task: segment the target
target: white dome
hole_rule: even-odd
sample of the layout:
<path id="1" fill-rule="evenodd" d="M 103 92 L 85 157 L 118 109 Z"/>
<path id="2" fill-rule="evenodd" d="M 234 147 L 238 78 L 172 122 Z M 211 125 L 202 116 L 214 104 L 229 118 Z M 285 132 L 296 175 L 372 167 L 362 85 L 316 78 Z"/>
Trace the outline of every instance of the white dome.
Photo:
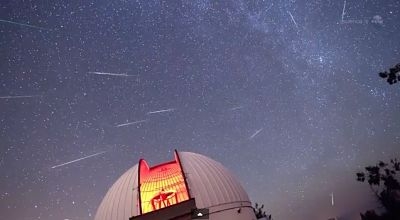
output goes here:
<path id="1" fill-rule="evenodd" d="M 246 192 L 232 174 L 218 162 L 207 157 L 199 154 L 188 152 L 179 152 L 180 157 L 183 169 L 185 173 L 189 187 L 190 195 L 195 198 L 197 207 L 200 208 L 207 208 L 222 204 L 241 201 L 246 202 L 250 201 Z"/>
<path id="2" fill-rule="evenodd" d="M 138 172 L 138 165 L 135 165 L 123 174 L 113 185 L 108 191 L 106 195 L 100 205 L 95 216 L 95 220 L 108 220 L 112 219 L 119 220 L 126 220 L 130 217 L 137 214 L 137 188 L 138 184 L 137 180 Z"/>
<path id="3" fill-rule="evenodd" d="M 190 197 L 195 199 L 196 208 L 208 208 L 210 211 L 209 219 L 255 219 L 254 214 L 251 208 L 251 203 L 245 190 L 231 173 L 219 163 L 205 156 L 199 154 L 188 152 L 177 152 L 183 172 L 185 176 Z M 124 173 L 113 185 L 109 190 L 100 205 L 95 216 L 95 220 L 128 220 L 131 216 L 136 216 L 140 214 L 139 208 L 138 177 L 139 171 L 138 164 Z M 231 214 L 228 214 L 229 218 L 220 216 L 227 210 L 231 210 Z M 238 208 L 244 209 L 241 213 L 240 218 L 236 217 Z"/>

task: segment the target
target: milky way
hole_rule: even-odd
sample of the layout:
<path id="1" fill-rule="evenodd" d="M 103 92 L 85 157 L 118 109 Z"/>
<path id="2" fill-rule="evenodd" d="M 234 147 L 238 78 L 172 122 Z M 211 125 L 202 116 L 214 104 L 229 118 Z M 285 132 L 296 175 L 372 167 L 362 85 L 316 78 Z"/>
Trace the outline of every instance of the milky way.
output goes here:
<path id="1" fill-rule="evenodd" d="M 252 201 L 265 204 L 266 211 L 278 219 L 326 219 L 335 215 L 350 219 L 369 208 L 377 207 L 367 185 L 356 182 L 354 174 L 364 166 L 399 155 L 400 133 L 400 86 L 387 84 L 377 74 L 400 62 L 400 4 L 398 0 L 347 1 L 257 1 L 253 3 L 244 0 L 218 1 L 199 0 L 183 1 L 118 0 L 114 1 L 54 1 L 6 1 L 0 3 L 0 139 L 0 219 L 30 220 L 34 219 L 51 220 L 58 219 L 91 220 L 108 188 L 126 170 L 144 157 L 152 165 L 173 159 L 173 149 L 197 152 L 221 162 L 236 175 L 247 191 Z"/>

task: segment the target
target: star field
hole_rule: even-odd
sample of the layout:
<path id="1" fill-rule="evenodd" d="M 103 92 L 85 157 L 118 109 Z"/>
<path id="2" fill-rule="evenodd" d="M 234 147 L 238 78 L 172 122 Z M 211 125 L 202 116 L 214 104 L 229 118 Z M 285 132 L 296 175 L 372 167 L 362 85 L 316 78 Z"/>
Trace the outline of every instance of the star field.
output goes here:
<path id="1" fill-rule="evenodd" d="M 247 191 L 252 201 L 265 204 L 267 212 L 277 219 L 326 219 L 337 216 L 347 219 L 359 219 L 359 212 L 377 207 L 367 185 L 356 182 L 355 173 L 367 165 L 390 158 L 399 157 L 400 135 L 400 88 L 396 85 L 390 86 L 376 74 L 400 62 L 400 2 L 395 0 L 377 1 L 290 0 L 280 1 L 209 0 L 175 1 L 120 0 L 114 1 L 55 1 L 2 1 L 0 5 L 0 219 L 91 220 L 108 188 L 126 170 L 144 158 L 152 165 L 173 159 L 173 149 L 201 153 L 222 163 L 236 175 Z M 335 205 L 331 207 L 331 193 L 335 194 Z"/>

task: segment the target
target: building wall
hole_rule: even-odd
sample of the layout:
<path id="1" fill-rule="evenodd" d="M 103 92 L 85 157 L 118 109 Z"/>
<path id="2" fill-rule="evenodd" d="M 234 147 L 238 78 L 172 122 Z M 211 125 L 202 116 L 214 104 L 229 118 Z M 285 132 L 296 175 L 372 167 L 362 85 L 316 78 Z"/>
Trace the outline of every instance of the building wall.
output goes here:
<path id="1" fill-rule="evenodd" d="M 231 203 L 209 208 L 209 220 L 256 220 L 256 218 L 250 202 L 238 202 L 236 203 Z"/>
<path id="2" fill-rule="evenodd" d="M 191 220 L 192 213 L 193 212 L 191 211 L 196 209 L 194 198 L 186 201 L 172 205 L 171 206 L 160 209 L 140 215 L 132 217 L 128 220 L 183 220 Z"/>

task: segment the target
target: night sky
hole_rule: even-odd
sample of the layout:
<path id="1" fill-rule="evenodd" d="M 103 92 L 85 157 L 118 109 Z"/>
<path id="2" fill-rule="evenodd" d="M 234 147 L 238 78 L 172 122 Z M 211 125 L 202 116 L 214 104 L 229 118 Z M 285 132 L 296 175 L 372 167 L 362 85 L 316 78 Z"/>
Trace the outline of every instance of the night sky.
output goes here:
<path id="1" fill-rule="evenodd" d="M 235 0 L 223 1 L 154 1 L 146 0 L 32 1 L 8 0 L 0 3 L 0 220 L 11 220 L 91 220 L 108 188 L 126 170 L 144 158 L 153 165 L 173 159 L 173 150 L 198 152 L 221 162 L 236 175 L 247 191 L 252 201 L 263 203 L 276 220 L 297 219 L 325 219 L 336 216 L 353 219 L 368 208 L 378 207 L 367 185 L 356 182 L 355 173 L 367 165 L 400 156 L 400 87 L 396 84 L 391 86 L 376 75 L 400 62 L 400 2 L 396 0 L 312 0 L 256 1 Z M 335 201 L 331 205 L 331 192 Z"/>

